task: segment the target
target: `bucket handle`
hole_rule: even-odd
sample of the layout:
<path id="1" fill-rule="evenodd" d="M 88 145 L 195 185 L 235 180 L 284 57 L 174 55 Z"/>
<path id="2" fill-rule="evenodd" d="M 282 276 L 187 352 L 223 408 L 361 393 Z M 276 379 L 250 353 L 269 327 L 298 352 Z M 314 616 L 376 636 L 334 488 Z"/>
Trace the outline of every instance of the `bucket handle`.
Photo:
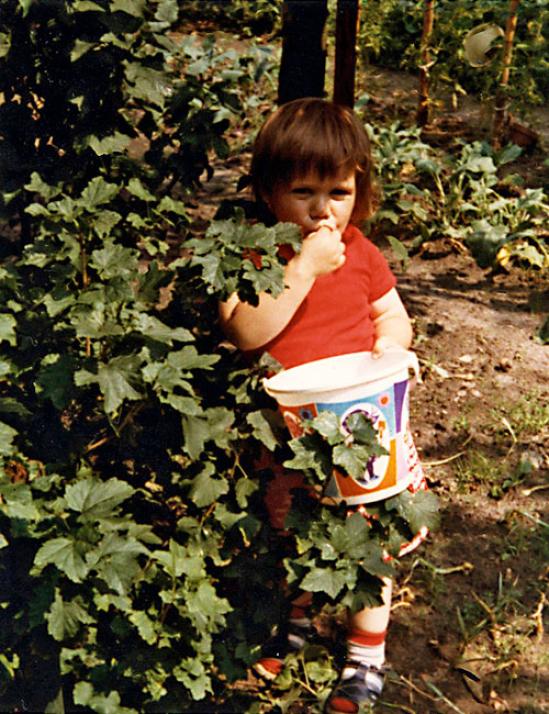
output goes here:
<path id="1" fill-rule="evenodd" d="M 403 347 L 397 345 L 393 345 L 385 350 L 385 352 L 393 352 L 406 355 L 407 361 L 406 366 L 411 374 L 410 375 L 411 379 L 410 386 L 412 389 L 417 383 L 421 383 L 422 381 L 420 373 L 419 362 L 418 358 L 415 352 L 408 350 Z"/>

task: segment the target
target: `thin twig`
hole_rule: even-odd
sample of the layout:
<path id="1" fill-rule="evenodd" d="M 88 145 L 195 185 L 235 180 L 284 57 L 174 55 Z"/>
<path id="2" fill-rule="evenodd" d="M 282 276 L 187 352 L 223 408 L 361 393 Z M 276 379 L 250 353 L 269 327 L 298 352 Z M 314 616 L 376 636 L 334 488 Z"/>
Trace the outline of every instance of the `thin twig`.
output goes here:
<path id="1" fill-rule="evenodd" d="M 492 624 L 497 624 L 495 614 L 492 608 L 472 589 L 471 593 L 473 597 L 481 607 L 488 615 Z"/>
<path id="2" fill-rule="evenodd" d="M 404 705 L 400 704 L 394 704 L 381 700 L 377 702 L 387 708 L 400 710 L 408 714 L 417 714 L 416 710 L 410 708 Z"/>
<path id="3" fill-rule="evenodd" d="M 543 612 L 544 608 L 547 603 L 546 596 L 543 591 L 541 594 L 540 600 L 536 609 L 533 616 L 536 624 L 536 640 L 538 643 L 542 640 L 544 633 L 543 616 Z"/>
<path id="4" fill-rule="evenodd" d="M 396 683 L 402 686 L 407 686 L 415 692 L 421 695 L 431 701 L 436 702 L 437 699 L 417 686 L 413 682 L 402 675 L 400 675 L 400 683 L 398 680 Z"/>
<path id="5" fill-rule="evenodd" d="M 426 462 L 422 461 L 422 465 L 428 467 L 442 465 L 454 460 L 460 457 L 465 455 L 467 452 L 463 450 L 451 456 L 441 460 L 433 461 L 428 461 Z M 466 446 L 473 438 L 473 434 L 470 434 L 467 438 L 462 444 L 462 448 Z"/>
<path id="6" fill-rule="evenodd" d="M 426 682 L 426 685 L 435 692 L 442 701 L 446 704 L 454 711 L 458 714 L 466 714 L 461 709 L 447 698 L 435 685 L 430 682 Z"/>
<path id="7" fill-rule="evenodd" d="M 539 484 L 541 485 L 534 486 L 530 488 L 522 490 L 522 495 L 526 496 L 530 496 L 532 493 L 543 490 L 549 489 L 549 484 Z"/>
<path id="8" fill-rule="evenodd" d="M 452 566 L 445 568 L 441 568 L 434 565 L 428 561 L 422 558 L 417 558 L 413 566 L 417 565 L 422 564 L 434 573 L 440 575 L 447 575 L 452 574 L 458 572 L 468 572 L 474 569 L 474 565 L 467 561 L 464 562 L 460 565 Z"/>
<path id="9" fill-rule="evenodd" d="M 461 451 L 447 458 L 435 461 L 423 462 L 422 460 L 422 466 L 428 467 L 432 467 L 442 465 L 452 461 L 462 456 L 467 452 Z"/>
<path id="10" fill-rule="evenodd" d="M 549 529 L 549 523 L 547 523 L 529 513 L 529 512 L 521 510 L 519 510 L 515 511 L 519 514 L 524 516 L 532 521 L 538 525 L 543 527 Z"/>

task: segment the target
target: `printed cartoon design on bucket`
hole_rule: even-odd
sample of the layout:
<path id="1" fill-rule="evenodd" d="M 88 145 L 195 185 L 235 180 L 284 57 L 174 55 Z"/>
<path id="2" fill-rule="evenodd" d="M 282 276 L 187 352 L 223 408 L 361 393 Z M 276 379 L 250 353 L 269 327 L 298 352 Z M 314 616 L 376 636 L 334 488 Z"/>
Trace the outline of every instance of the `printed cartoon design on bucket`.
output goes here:
<path id="1" fill-rule="evenodd" d="M 417 358 L 414 353 L 398 348 L 387 351 L 381 358 L 374 359 L 368 351 L 319 360 L 286 370 L 264 381 L 265 390 L 278 401 L 279 407 L 292 438 L 303 434 L 302 420 L 316 417 L 321 411 L 330 411 L 339 415 L 342 429 L 347 432 L 346 423 L 351 414 L 361 412 L 367 416 L 376 430 L 379 442 L 386 451 L 385 455 L 370 458 L 359 480 L 336 470 L 324 494 L 336 502 L 343 500 L 351 505 L 376 501 L 395 495 L 408 487 L 412 477 L 406 455 L 405 435 L 408 429 L 410 370 L 417 376 L 419 372 Z"/>

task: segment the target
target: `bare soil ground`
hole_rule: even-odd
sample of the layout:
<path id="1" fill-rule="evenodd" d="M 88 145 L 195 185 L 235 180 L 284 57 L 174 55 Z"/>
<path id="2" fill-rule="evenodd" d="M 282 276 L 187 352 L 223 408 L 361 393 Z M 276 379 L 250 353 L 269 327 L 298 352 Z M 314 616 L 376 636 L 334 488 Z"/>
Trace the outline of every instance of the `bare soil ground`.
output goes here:
<path id="1" fill-rule="evenodd" d="M 401 563 L 388 642 L 389 659 L 393 670 L 378 712 L 386 714 L 396 711 L 423 714 L 510 712 L 533 714 L 549 711 L 549 652 L 547 592 L 549 554 L 548 403 L 548 349 L 537 336 L 547 306 L 547 275 L 519 270 L 498 274 L 479 268 L 467 252 L 461 252 L 441 238 L 414 256 L 405 272 L 386 246 L 381 245 L 399 278 L 399 288 L 415 324 L 415 349 L 420 358 L 423 379 L 412 396 L 413 429 L 432 487 L 442 501 L 442 526 L 424 547 Z M 211 219 L 221 199 L 234 197 L 237 180 L 246 171 L 246 156 L 241 155 L 217 167 L 213 179 L 206 184 L 195 210 L 195 228 Z M 398 116 L 415 103 L 408 77 L 380 70 L 369 85 L 374 112 Z M 477 122 L 479 107 L 469 107 L 451 118 L 467 138 L 482 137 L 483 127 Z M 531 185 L 543 183 L 542 154 L 526 154 L 515 170 L 522 170 Z"/>

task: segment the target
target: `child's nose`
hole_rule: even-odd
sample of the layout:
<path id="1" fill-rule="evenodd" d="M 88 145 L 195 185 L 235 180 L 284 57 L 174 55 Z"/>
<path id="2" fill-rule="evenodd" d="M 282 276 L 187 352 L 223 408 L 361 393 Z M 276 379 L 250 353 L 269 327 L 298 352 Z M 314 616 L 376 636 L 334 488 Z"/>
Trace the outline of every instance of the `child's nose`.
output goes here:
<path id="1" fill-rule="evenodd" d="M 329 211 L 329 201 L 327 197 L 321 196 L 315 196 L 311 206 L 311 214 L 313 217 L 320 218 L 327 216 Z"/>

